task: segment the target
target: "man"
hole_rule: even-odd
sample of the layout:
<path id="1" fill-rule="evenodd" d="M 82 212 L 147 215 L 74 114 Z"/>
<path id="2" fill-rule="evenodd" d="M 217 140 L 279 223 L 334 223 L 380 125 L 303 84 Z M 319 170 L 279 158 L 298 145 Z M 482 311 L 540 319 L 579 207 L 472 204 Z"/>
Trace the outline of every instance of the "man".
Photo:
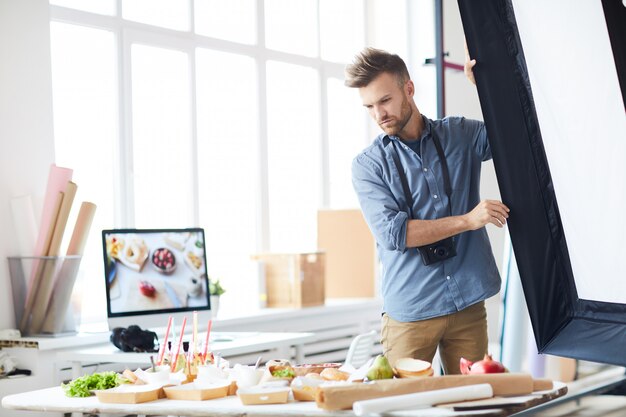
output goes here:
<path id="1" fill-rule="evenodd" d="M 399 56 L 368 47 L 346 69 L 346 86 L 358 89 L 364 106 L 383 131 L 374 142 L 354 159 L 352 168 L 353 184 L 366 220 L 375 238 L 383 270 L 382 278 L 383 312 L 381 338 L 385 354 L 392 365 L 398 358 L 411 357 L 432 362 L 438 346 L 444 371 L 448 374 L 459 373 L 459 359 L 480 360 L 487 351 L 487 326 L 484 300 L 499 292 L 500 280 L 485 228 L 489 222 L 501 228 L 507 221 L 509 209 L 500 201 L 478 199 L 481 162 L 492 158 L 483 122 L 458 117 L 431 120 L 421 115 L 414 101 L 415 88 L 404 62 Z"/>

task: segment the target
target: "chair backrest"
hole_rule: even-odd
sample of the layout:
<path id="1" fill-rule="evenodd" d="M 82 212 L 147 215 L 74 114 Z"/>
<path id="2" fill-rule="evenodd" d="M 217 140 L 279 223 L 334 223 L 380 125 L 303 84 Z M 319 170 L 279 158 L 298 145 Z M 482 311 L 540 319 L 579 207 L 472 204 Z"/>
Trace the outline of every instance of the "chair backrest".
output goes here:
<path id="1" fill-rule="evenodd" d="M 361 366 L 371 358 L 374 345 L 376 341 L 377 331 L 373 330 L 370 332 L 358 335 L 353 339 L 347 353 L 345 363 L 357 368 Z"/>

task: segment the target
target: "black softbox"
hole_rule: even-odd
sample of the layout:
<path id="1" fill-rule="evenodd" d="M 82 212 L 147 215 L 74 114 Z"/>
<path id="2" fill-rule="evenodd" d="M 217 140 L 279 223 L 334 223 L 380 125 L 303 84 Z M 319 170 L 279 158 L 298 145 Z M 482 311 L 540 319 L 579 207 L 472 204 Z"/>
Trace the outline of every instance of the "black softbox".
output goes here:
<path id="1" fill-rule="evenodd" d="M 474 72 L 503 202 L 511 208 L 508 227 L 539 352 L 580 359 L 626 366 L 626 222 L 626 113 L 626 9 L 621 0 L 592 1 L 536 0 L 458 0 L 470 56 L 478 61 Z"/>

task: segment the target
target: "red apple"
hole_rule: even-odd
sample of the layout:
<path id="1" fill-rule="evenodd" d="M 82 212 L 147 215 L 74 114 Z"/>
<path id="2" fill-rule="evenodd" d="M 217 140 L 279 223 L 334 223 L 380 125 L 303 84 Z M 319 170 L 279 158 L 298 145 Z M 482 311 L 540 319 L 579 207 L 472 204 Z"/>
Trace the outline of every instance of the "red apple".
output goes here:
<path id="1" fill-rule="evenodd" d="M 476 362 L 472 362 L 464 358 L 460 358 L 460 369 L 462 374 L 480 374 L 503 373 L 508 371 L 501 363 L 492 359 L 491 355 L 486 354 L 483 360 Z"/>

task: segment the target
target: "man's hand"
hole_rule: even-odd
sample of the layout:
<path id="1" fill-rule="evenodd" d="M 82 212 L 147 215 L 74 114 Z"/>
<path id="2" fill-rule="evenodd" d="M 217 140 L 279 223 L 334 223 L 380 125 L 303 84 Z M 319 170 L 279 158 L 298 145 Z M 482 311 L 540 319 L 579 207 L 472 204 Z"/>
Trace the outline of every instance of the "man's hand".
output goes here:
<path id="1" fill-rule="evenodd" d="M 469 52 L 467 47 L 467 43 L 464 44 L 465 48 L 465 57 L 464 72 L 469 81 L 473 84 L 476 85 L 476 84 L 473 72 L 473 68 L 476 64 L 476 60 L 474 59 L 470 59 Z"/>
<path id="2" fill-rule="evenodd" d="M 510 209 L 500 201 L 494 200 L 483 200 L 470 212 L 465 215 L 469 230 L 476 230 L 484 226 L 489 223 L 491 223 L 498 227 L 502 227 L 506 224 L 506 220 L 509 216 Z"/>

